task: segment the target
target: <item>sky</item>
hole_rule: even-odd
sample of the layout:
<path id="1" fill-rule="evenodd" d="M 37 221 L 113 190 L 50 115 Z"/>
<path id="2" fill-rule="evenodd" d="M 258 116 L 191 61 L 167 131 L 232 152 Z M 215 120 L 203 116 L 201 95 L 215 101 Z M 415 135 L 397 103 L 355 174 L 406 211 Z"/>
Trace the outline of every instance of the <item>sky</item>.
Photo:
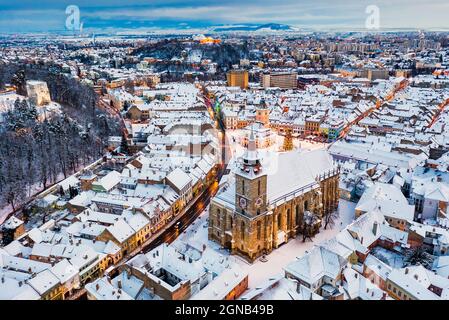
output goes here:
<path id="1" fill-rule="evenodd" d="M 181 29 L 194 29 L 220 25 L 277 23 L 286 24 L 300 28 L 336 30 L 363 29 L 369 14 L 365 12 L 368 6 L 373 5 L 379 7 L 379 28 L 384 29 L 412 28 L 417 29 L 449 29 L 449 0 L 243 0 L 95 0 L 0 0 L 0 33 L 49 32 L 66 31 L 66 6 L 76 5 L 80 11 L 80 19 L 84 30 L 101 31 L 116 31 L 134 29 L 150 30 L 162 28 Z"/>

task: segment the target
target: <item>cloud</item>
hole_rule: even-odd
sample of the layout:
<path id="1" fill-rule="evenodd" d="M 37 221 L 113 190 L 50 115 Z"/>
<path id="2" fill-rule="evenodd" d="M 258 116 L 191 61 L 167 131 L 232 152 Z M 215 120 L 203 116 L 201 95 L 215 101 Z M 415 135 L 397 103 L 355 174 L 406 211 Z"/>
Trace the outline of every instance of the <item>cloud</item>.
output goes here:
<path id="1" fill-rule="evenodd" d="M 193 27 L 220 24 L 247 23 L 266 23 L 270 22 L 285 23 L 301 27 L 346 27 L 363 28 L 367 16 L 365 12 L 366 5 L 377 5 L 380 9 L 381 28 L 390 28 L 413 27 L 420 28 L 444 27 L 449 29 L 449 21 L 447 17 L 449 6 L 448 0 L 433 0 L 429 1 L 415 0 L 347 0 L 343 1 L 329 0 L 166 0 L 98 0 L 94 1 L 82 0 L 72 1 L 34 0 L 10 1 L 3 0 L 0 6 L 0 32 L 45 31 L 63 30 L 65 22 L 65 7 L 74 4 L 79 6 L 81 11 L 81 19 L 84 23 L 85 28 L 98 29 L 105 28 L 114 29 L 151 26 L 163 28 L 169 26 L 173 27 L 183 22 Z"/>

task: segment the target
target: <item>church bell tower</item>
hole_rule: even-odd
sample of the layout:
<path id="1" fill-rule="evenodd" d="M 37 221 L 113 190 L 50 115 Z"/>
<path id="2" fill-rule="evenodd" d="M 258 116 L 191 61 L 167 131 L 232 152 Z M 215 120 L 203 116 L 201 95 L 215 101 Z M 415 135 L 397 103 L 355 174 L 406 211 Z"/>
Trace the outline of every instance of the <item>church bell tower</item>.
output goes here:
<path id="1" fill-rule="evenodd" d="M 252 217 L 256 216 L 262 213 L 266 212 L 267 202 L 267 177 L 263 170 L 261 163 L 259 154 L 256 147 L 256 143 L 253 129 L 251 132 L 247 148 L 244 154 L 240 160 L 239 167 L 236 172 L 236 193 L 235 195 L 236 211 L 247 216 Z"/>

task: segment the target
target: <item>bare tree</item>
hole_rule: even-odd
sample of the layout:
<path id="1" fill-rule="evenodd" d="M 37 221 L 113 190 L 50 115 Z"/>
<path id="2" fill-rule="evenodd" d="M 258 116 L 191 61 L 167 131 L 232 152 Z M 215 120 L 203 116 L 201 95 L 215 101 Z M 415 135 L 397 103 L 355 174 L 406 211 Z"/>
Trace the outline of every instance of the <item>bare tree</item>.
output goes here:
<path id="1" fill-rule="evenodd" d="M 330 211 L 329 213 L 324 216 L 325 225 L 324 226 L 325 231 L 329 225 L 330 229 L 331 228 L 335 226 L 335 224 L 339 217 L 339 213 L 338 209 L 336 210 Z"/>

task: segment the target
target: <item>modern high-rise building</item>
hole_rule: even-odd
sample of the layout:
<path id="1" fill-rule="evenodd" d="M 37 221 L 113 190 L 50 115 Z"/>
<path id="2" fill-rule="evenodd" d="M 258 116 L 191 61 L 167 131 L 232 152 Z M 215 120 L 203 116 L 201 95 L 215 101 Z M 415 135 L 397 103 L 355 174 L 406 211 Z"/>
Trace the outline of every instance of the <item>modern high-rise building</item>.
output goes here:
<path id="1" fill-rule="evenodd" d="M 227 82 L 228 86 L 232 86 L 239 87 L 242 89 L 244 89 L 248 88 L 248 71 L 246 70 L 232 70 L 227 73 Z"/>
<path id="2" fill-rule="evenodd" d="M 293 72 L 283 72 L 281 73 L 271 73 L 263 74 L 261 78 L 261 84 L 264 88 L 273 87 L 277 87 L 283 89 L 292 89 L 297 88 L 297 74 Z"/>

